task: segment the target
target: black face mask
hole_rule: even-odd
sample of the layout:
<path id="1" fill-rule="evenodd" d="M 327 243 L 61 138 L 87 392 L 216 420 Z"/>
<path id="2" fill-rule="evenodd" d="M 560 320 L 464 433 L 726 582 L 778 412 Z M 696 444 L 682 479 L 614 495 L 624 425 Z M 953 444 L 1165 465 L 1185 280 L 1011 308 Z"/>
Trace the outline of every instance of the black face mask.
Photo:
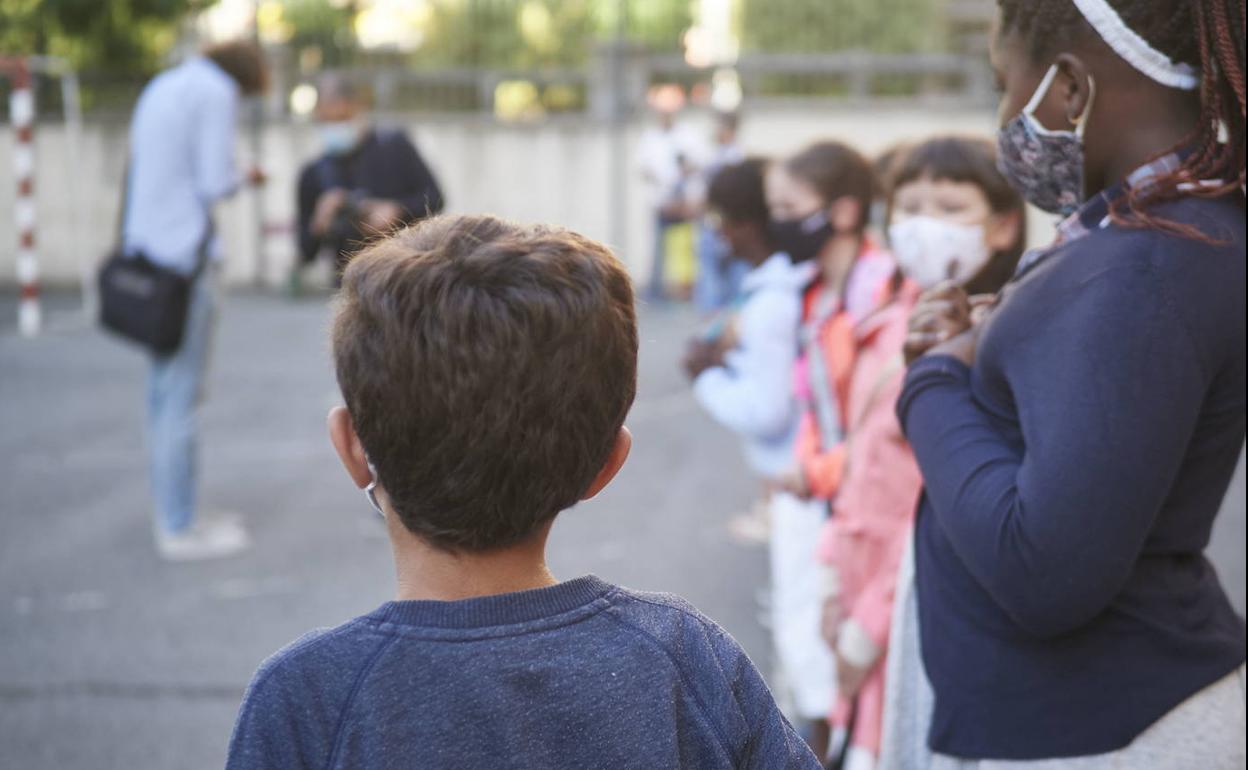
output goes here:
<path id="1" fill-rule="evenodd" d="M 778 251 L 787 253 L 794 264 L 808 261 L 817 255 L 829 238 L 835 234 L 835 230 L 824 212 L 820 211 L 802 219 L 781 221 L 771 220 L 768 224 L 768 233 L 773 247 Z"/>

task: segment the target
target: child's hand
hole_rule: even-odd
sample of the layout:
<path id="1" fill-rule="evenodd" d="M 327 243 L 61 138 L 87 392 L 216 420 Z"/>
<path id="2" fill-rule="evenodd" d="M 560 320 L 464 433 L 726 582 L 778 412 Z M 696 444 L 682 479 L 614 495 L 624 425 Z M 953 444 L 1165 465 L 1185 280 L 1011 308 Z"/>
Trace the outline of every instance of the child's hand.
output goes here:
<path id="1" fill-rule="evenodd" d="M 972 305 L 964 290 L 953 282 L 944 282 L 923 293 L 911 314 L 905 345 L 905 356 L 908 363 L 925 354 L 935 347 L 949 341 L 972 327 Z"/>
<path id="2" fill-rule="evenodd" d="M 1000 295 L 994 294 L 977 294 L 969 297 L 968 300 L 971 310 L 970 318 L 972 325 L 978 326 L 981 322 L 985 320 L 997 303 Z"/>
<path id="3" fill-rule="evenodd" d="M 957 359 L 969 367 L 974 365 L 977 350 L 980 327 L 974 326 L 947 341 L 930 349 L 928 352 L 934 355 L 946 355 Z"/>
<path id="4" fill-rule="evenodd" d="M 848 661 L 838 653 L 835 653 L 835 657 L 837 677 L 837 691 L 839 696 L 847 700 L 851 700 L 856 697 L 871 672 L 873 667 L 864 668 L 856 666 Z"/>
<path id="5" fill-rule="evenodd" d="M 347 190 L 340 188 L 332 188 L 322 193 L 318 199 L 310 222 L 309 229 L 314 235 L 321 236 L 327 232 L 339 210 L 345 205 L 347 198 Z"/>
<path id="6" fill-rule="evenodd" d="M 809 500 L 812 494 L 804 474 L 801 470 L 792 470 L 776 477 L 772 482 L 774 489 L 790 494 L 803 500 Z"/>
<path id="7" fill-rule="evenodd" d="M 824 598 L 822 605 L 820 623 L 820 630 L 821 636 L 830 649 L 835 653 L 839 641 L 840 627 L 845 617 L 845 613 L 839 597 L 833 593 Z"/>
<path id="8" fill-rule="evenodd" d="M 683 365 L 687 375 L 692 380 L 696 378 L 707 369 L 723 365 L 724 352 L 717 342 L 695 338 L 689 341 L 683 361 Z"/>
<path id="9" fill-rule="evenodd" d="M 723 354 L 737 347 L 739 343 L 738 315 L 734 315 L 725 322 L 722 332 L 718 337 L 716 341 Z"/>

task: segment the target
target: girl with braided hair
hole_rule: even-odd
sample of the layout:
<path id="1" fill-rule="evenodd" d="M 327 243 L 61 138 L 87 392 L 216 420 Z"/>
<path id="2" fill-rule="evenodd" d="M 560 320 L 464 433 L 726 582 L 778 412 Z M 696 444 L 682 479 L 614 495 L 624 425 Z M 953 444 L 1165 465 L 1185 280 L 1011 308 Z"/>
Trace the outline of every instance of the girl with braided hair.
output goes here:
<path id="1" fill-rule="evenodd" d="M 1245 764 L 1245 622 L 1235 613 L 1203 553 L 1245 437 L 1245 107 L 1244 0 L 1000 0 L 992 60 L 1002 88 L 999 163 L 1016 188 L 1038 207 L 1064 216 L 1054 246 L 1025 254 L 1013 279 L 991 302 L 979 302 L 950 285 L 926 293 L 911 318 L 907 346 L 911 360 L 897 412 L 925 479 L 914 544 L 916 643 L 930 685 L 922 751 L 882 756 L 882 767 L 993 768 L 1243 768 Z M 885 744 L 908 736 L 885 726 Z M 925 703 L 921 691 L 897 702 Z"/>

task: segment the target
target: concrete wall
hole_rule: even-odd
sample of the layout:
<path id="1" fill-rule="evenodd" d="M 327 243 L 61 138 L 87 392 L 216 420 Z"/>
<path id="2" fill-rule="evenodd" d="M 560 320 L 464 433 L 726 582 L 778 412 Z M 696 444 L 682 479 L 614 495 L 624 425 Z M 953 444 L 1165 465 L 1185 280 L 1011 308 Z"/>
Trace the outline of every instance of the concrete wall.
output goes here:
<path id="1" fill-rule="evenodd" d="M 492 212 L 514 219 L 561 223 L 608 242 L 618 233 L 621 242 L 613 244 L 637 275 L 643 275 L 649 261 L 650 225 L 643 190 L 633 162 L 633 147 L 644 125 L 630 124 L 624 132 L 625 211 L 612 211 L 611 136 L 605 126 L 586 120 L 553 121 L 535 126 L 502 125 L 477 118 L 416 120 L 408 116 L 384 121 L 407 126 L 443 184 L 451 212 Z M 82 275 L 90 275 L 114 239 L 125 146 L 124 124 L 89 124 L 84 131 L 77 158 L 72 157 L 64 129 L 56 125 L 40 125 L 36 137 L 39 255 L 45 285 L 76 285 Z M 293 262 L 294 181 L 300 164 L 317 152 L 317 139 L 309 126 L 282 124 L 265 129 L 263 166 L 270 175 L 270 184 L 260 192 L 244 191 L 220 208 L 217 219 L 227 252 L 226 277 L 233 283 L 263 282 L 281 285 Z M 944 132 L 990 133 L 993 119 L 988 111 L 888 108 L 868 109 L 801 107 L 747 113 L 741 137 L 749 151 L 774 155 L 791 152 L 810 140 L 827 137 L 846 140 L 873 154 L 898 141 Z M 0 285 L 14 284 L 13 180 L 10 161 L 12 132 L 5 126 L 0 133 Z M 266 228 L 264 265 L 257 258 L 254 195 L 263 195 Z M 249 144 L 239 141 L 240 168 L 249 162 Z M 692 115 L 689 120 L 711 134 L 708 119 Z"/>

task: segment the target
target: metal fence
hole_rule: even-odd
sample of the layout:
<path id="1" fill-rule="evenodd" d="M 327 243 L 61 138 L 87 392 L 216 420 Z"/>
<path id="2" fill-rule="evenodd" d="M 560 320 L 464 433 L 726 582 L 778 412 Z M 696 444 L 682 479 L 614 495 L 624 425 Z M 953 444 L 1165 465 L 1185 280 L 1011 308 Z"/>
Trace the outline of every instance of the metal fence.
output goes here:
<path id="1" fill-rule="evenodd" d="M 706 101 L 713 80 L 727 72 L 738 84 L 745 103 L 922 100 L 989 102 L 992 91 L 984 52 L 994 0 L 715 0 L 692 3 L 687 0 L 427 0 L 412 46 L 366 45 L 339 29 L 310 30 L 266 47 L 275 69 L 275 91 L 263 109 L 270 120 L 291 115 L 290 93 L 326 68 L 347 70 L 368 87 L 379 110 L 531 121 L 566 115 L 611 119 L 643 110 L 648 87 L 662 82 L 683 85 L 693 102 Z M 92 119 L 126 118 L 148 74 L 89 70 L 80 73 L 85 114 Z M 711 4 L 727 10 L 732 55 L 712 49 L 710 58 L 695 56 L 693 35 L 707 22 L 698 11 Z M 37 85 L 40 116 L 53 121 L 62 113 L 60 90 L 46 83 Z M 6 84 L 0 81 L 0 114 L 7 110 Z"/>

